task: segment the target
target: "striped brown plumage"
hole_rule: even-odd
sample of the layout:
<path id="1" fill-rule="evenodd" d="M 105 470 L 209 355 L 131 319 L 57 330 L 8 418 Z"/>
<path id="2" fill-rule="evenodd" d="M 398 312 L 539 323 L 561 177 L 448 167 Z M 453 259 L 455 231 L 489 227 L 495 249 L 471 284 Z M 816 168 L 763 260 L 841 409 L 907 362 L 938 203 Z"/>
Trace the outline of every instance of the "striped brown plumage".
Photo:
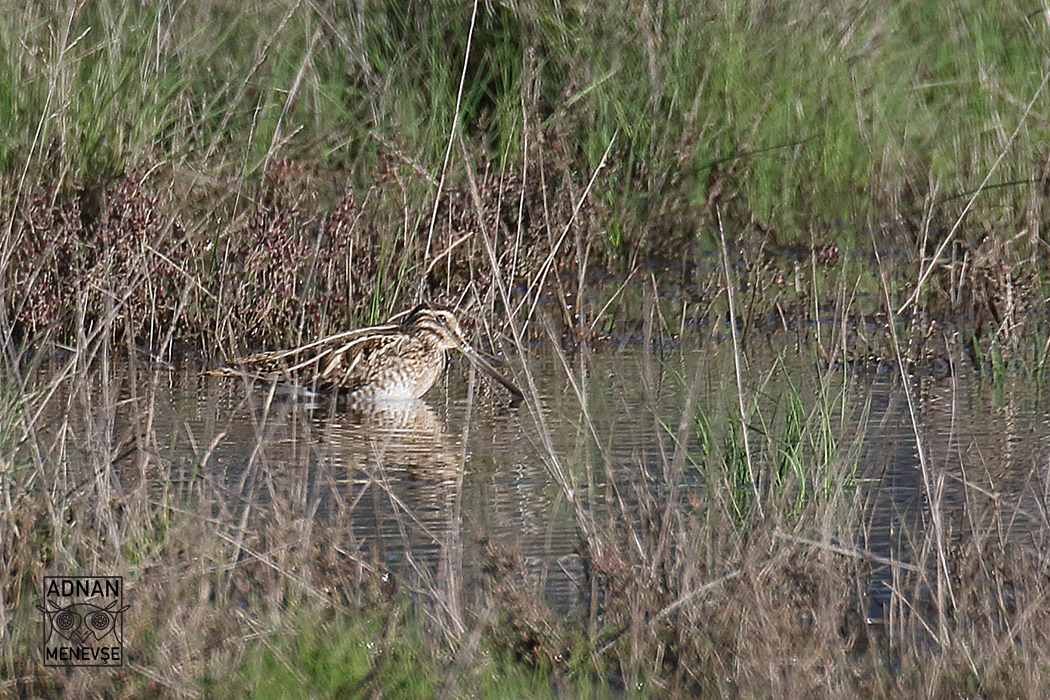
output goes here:
<path id="1" fill-rule="evenodd" d="M 361 400 L 402 400 L 422 397 L 443 373 L 447 350 L 458 350 L 468 357 L 475 365 L 502 385 L 517 399 L 523 398 L 521 392 L 502 376 L 468 344 L 454 313 L 421 306 L 393 317 L 386 324 L 337 334 L 289 350 L 261 353 L 238 359 L 211 374 L 247 376 L 270 381 L 285 381 L 322 390 L 337 389 Z"/>

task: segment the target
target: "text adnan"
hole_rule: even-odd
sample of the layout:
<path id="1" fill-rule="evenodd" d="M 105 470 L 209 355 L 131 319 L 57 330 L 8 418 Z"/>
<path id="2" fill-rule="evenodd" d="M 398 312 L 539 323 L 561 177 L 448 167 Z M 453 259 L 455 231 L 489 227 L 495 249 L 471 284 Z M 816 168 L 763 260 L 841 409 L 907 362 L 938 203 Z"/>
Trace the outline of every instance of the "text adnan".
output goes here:
<path id="1" fill-rule="evenodd" d="M 94 597 L 98 596 L 115 597 L 120 596 L 119 580 L 87 577 L 80 578 L 54 578 L 50 579 L 45 595 L 49 597 L 55 596 L 68 597 Z"/>

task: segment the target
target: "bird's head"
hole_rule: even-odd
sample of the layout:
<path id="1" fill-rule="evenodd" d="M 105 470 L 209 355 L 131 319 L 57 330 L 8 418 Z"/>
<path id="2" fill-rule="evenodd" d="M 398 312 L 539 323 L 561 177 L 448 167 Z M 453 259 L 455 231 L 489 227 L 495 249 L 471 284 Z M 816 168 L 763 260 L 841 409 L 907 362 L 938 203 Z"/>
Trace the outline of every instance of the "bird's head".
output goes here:
<path id="1" fill-rule="evenodd" d="M 402 322 L 403 326 L 411 333 L 431 333 L 444 350 L 456 349 L 468 354 L 472 353 L 472 349 L 466 339 L 458 320 L 451 311 L 432 309 L 420 306 L 413 310 Z"/>

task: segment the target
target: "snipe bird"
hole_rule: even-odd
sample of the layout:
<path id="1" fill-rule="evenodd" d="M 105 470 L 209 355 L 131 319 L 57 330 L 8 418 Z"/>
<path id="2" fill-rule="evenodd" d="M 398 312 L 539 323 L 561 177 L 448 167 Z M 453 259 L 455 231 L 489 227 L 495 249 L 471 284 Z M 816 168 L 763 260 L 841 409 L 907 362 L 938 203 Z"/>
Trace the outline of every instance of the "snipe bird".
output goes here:
<path id="1" fill-rule="evenodd" d="M 310 385 L 323 389 L 337 389 L 348 394 L 355 400 L 402 400 L 420 398 L 429 390 L 445 369 L 447 350 L 459 350 L 478 368 L 508 390 L 518 400 L 523 398 L 521 391 L 500 375 L 466 340 L 454 313 L 423 306 L 395 315 L 386 324 L 340 333 L 288 350 L 262 353 L 241 358 L 211 374 L 232 374 L 274 381 L 292 381 L 300 385 Z"/>

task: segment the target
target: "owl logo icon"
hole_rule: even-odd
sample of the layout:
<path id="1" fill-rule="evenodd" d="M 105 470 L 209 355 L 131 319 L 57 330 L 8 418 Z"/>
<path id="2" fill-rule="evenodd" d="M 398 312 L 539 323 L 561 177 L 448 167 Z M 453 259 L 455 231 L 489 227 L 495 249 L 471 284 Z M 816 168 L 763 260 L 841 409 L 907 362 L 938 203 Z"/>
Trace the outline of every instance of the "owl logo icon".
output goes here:
<path id="1" fill-rule="evenodd" d="M 53 632 L 68 641 L 74 641 L 83 645 L 91 642 L 92 637 L 101 643 L 106 637 L 112 635 L 116 643 L 122 644 L 118 629 L 115 624 L 118 617 L 131 606 L 125 606 L 116 610 L 110 610 L 118 601 L 112 601 L 105 609 L 89 603 L 75 603 L 63 608 L 50 610 L 38 605 L 37 609 L 44 613 L 49 627 L 46 632 L 45 645 L 49 643 Z"/>
<path id="2" fill-rule="evenodd" d="M 44 604 L 35 606 L 44 614 L 43 652 L 45 666 L 123 666 L 123 614 L 131 607 L 123 604 L 123 588 L 121 577 L 46 577 Z"/>

